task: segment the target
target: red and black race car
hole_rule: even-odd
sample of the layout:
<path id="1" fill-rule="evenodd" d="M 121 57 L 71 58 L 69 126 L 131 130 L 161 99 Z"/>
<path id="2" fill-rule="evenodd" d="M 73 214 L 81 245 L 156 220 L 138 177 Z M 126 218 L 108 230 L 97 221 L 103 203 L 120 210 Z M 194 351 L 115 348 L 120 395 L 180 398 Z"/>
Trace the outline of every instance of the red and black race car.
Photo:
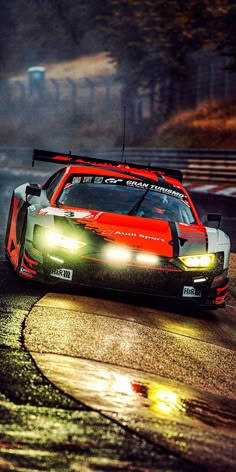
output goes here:
<path id="1" fill-rule="evenodd" d="M 203 225 L 191 200 L 181 181 L 181 171 L 137 164 L 105 160 L 89 157 L 68 155 L 46 151 L 34 150 L 33 161 L 37 160 L 65 164 L 62 168 L 53 174 L 44 185 L 25 183 L 14 190 L 10 207 L 6 236 L 6 254 L 19 277 L 46 282 L 65 281 L 71 283 L 150 294 L 159 296 L 192 301 L 209 308 L 223 307 L 228 284 L 227 274 L 229 261 L 230 247 L 229 237 L 221 230 Z M 218 215 L 209 215 L 213 219 Z"/>

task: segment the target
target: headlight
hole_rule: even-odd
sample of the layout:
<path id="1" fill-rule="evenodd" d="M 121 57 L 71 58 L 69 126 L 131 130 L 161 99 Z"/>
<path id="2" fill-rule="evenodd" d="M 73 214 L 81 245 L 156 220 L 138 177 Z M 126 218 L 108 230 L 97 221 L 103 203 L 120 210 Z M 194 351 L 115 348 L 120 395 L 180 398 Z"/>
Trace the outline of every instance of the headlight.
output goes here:
<path id="1" fill-rule="evenodd" d="M 49 246 L 57 246 L 73 251 L 85 246 L 86 244 L 80 241 L 72 239 L 57 233 L 49 231 L 47 231 L 46 234 L 46 241 Z"/>
<path id="2" fill-rule="evenodd" d="M 154 255 L 150 254 L 141 253 L 136 256 L 136 260 L 138 263 L 150 265 L 154 265 L 158 263 L 158 257 Z"/>
<path id="3" fill-rule="evenodd" d="M 115 262 L 121 262 L 119 263 L 127 262 L 130 260 L 131 256 L 130 251 L 125 248 L 119 247 L 108 247 L 105 252 L 105 256 L 106 258 Z"/>
<path id="4" fill-rule="evenodd" d="M 179 258 L 187 268 L 209 268 L 214 264 L 215 258 L 215 254 L 205 254 L 203 255 L 196 255 L 179 257 Z"/>

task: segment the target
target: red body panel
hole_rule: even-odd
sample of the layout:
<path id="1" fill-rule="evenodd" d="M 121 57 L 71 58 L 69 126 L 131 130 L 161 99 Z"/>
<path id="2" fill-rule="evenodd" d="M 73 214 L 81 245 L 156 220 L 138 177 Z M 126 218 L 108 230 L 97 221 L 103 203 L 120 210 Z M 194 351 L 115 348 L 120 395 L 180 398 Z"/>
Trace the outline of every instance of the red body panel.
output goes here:
<path id="1" fill-rule="evenodd" d="M 19 201 L 17 198 L 13 198 L 12 205 L 12 215 L 11 220 L 9 223 L 10 227 L 9 230 L 9 235 L 6 248 L 10 259 L 14 268 L 15 269 L 16 269 L 18 262 L 20 247 L 20 245 L 18 241 L 17 243 L 16 230 L 16 222 L 19 209 Z"/>
<path id="2" fill-rule="evenodd" d="M 173 255 L 173 246 L 169 244 L 172 238 L 170 228 L 167 221 L 157 220 L 150 219 L 111 213 L 96 212 L 92 212 L 93 218 L 84 219 L 79 221 L 83 222 L 88 229 L 96 229 L 96 232 L 111 242 L 123 245 L 131 246 L 136 250 L 140 250 L 157 254 L 161 256 L 172 257 Z"/>

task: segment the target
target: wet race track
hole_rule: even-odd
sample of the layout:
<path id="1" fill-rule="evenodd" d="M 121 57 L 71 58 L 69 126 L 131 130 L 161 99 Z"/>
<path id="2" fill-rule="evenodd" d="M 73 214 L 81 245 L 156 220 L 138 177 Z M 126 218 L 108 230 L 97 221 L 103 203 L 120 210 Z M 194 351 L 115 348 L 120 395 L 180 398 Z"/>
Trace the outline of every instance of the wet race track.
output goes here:
<path id="1" fill-rule="evenodd" d="M 210 470 L 223 471 L 236 471 L 236 313 L 235 292 L 231 292 L 227 308 L 211 312 L 195 313 L 188 307 L 168 305 L 154 299 L 128 295 L 84 289 L 79 292 L 62 286 L 52 293 L 44 286 L 32 286 L 17 280 L 4 255 L 4 235 L 12 188 L 28 180 L 32 182 L 31 171 L 14 173 L 1 170 L 0 175 L 1 210 L 0 251 L 0 314 L 1 318 L 0 397 L 1 421 L 0 470 L 5 471 L 105 471 L 143 472 L 167 470 L 189 471 Z M 224 229 L 230 231 L 232 239 L 236 242 L 234 212 L 227 200 L 221 199 L 217 206 L 225 212 Z M 208 197 L 208 211 L 216 210 L 216 200 Z M 35 180 L 42 183 L 47 177 L 43 171 Z"/>

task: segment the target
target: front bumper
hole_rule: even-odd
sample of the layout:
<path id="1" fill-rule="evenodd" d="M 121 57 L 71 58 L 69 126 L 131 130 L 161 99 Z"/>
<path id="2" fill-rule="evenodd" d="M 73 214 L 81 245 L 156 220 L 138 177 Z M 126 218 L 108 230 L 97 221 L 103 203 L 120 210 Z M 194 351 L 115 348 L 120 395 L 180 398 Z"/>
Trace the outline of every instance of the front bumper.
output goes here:
<path id="1" fill-rule="evenodd" d="M 20 272 L 21 276 L 46 283 L 53 284 L 64 282 L 72 284 L 116 290 L 128 292 L 148 294 L 161 297 L 173 298 L 183 301 L 193 302 L 206 307 L 211 308 L 223 307 L 225 303 L 228 282 L 226 270 L 219 273 L 219 268 L 211 271 L 207 270 L 196 271 L 184 270 L 177 266 L 167 258 L 161 258 L 160 263 L 158 267 L 148 267 L 131 264 L 112 263 L 102 259 L 101 254 L 97 253 L 80 255 L 80 257 L 74 257 L 62 251 L 54 251 L 53 255 L 48 253 L 40 253 L 31 246 L 27 248 L 23 262 L 23 266 Z"/>

